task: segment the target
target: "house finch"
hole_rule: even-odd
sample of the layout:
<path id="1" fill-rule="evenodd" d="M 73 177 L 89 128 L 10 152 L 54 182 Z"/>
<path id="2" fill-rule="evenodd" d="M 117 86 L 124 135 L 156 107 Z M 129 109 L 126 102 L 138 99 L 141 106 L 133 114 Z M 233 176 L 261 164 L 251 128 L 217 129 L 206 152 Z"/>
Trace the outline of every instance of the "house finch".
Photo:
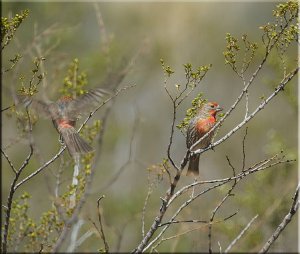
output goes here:
<path id="1" fill-rule="evenodd" d="M 80 136 L 76 130 L 75 127 L 76 122 L 82 113 L 88 112 L 92 107 L 97 105 L 101 101 L 105 94 L 109 94 L 104 90 L 99 88 L 97 89 L 91 90 L 84 94 L 79 96 L 75 99 L 69 96 L 64 96 L 55 102 L 45 102 L 26 97 L 21 99 L 26 106 L 30 105 L 38 114 L 51 119 L 56 129 L 60 135 L 60 140 L 63 141 L 72 157 L 73 157 L 77 154 L 87 153 L 93 151 L 93 148 L 82 138 Z"/>
<path id="2" fill-rule="evenodd" d="M 216 122 L 216 113 L 223 110 L 217 103 L 213 102 L 209 102 L 203 104 L 200 108 L 196 116 L 191 119 L 187 131 L 187 136 L 186 143 L 188 148 L 189 148 L 208 132 L 212 129 Z M 201 155 L 197 154 L 190 157 L 187 175 L 191 175 L 198 176 L 199 174 L 199 159 Z M 206 148 L 210 143 L 213 136 L 214 132 L 212 132 L 193 149 L 194 150 Z"/>

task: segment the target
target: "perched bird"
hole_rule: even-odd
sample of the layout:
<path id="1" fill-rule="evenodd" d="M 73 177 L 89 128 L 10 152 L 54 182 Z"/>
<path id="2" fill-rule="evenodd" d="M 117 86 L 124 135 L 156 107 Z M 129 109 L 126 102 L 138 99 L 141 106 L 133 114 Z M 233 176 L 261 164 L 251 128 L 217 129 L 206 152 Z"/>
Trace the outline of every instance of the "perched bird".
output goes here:
<path id="1" fill-rule="evenodd" d="M 216 116 L 217 112 L 224 110 L 215 102 L 207 102 L 200 107 L 198 112 L 196 116 L 190 120 L 189 125 L 187 130 L 187 134 L 186 143 L 188 148 L 189 148 L 208 132 L 212 129 L 216 122 Z M 197 154 L 190 157 L 187 175 L 191 175 L 198 176 L 199 174 L 199 159 L 201 155 Z M 214 131 L 213 131 L 193 149 L 193 151 L 205 148 L 209 145 L 214 134 Z"/>
<path id="2" fill-rule="evenodd" d="M 102 101 L 104 96 L 110 93 L 102 89 L 98 88 L 99 89 L 90 90 L 86 93 L 82 95 L 78 96 L 74 99 L 69 96 L 64 96 L 55 102 L 47 102 L 26 97 L 21 99 L 26 106 L 29 106 L 33 109 L 40 115 L 51 119 L 56 129 L 60 135 L 60 139 L 66 146 L 71 156 L 73 157 L 77 154 L 82 154 L 87 153 L 93 151 L 93 148 L 82 138 L 80 136 L 75 128 L 76 121 L 77 121 L 81 114 L 86 113 Z"/>

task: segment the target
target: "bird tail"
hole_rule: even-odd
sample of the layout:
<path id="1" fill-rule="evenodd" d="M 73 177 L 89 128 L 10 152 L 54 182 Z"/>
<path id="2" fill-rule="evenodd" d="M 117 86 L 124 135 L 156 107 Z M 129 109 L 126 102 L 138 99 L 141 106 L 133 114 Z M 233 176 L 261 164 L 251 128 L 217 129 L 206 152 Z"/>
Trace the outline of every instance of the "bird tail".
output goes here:
<path id="1" fill-rule="evenodd" d="M 70 126 L 71 127 L 65 127 L 59 128 L 59 133 L 60 133 L 67 148 L 72 157 L 73 157 L 77 154 L 83 154 L 88 153 L 93 151 L 93 148 L 82 138 L 80 136 L 76 130 L 75 128 Z"/>
<path id="2" fill-rule="evenodd" d="M 194 155 L 190 157 L 189 164 L 187 172 L 187 174 L 185 175 L 190 176 L 198 176 L 199 174 L 199 163 L 200 155 Z"/>

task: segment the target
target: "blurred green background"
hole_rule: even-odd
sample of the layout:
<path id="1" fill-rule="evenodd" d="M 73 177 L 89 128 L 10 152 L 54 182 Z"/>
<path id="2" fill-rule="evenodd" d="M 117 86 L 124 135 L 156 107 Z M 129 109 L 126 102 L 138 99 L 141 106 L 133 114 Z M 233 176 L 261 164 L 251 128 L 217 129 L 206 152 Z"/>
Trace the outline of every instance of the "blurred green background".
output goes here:
<path id="1" fill-rule="evenodd" d="M 243 83 L 224 62 L 225 36 L 227 32 L 239 38 L 245 33 L 262 47 L 260 26 L 273 20 L 272 12 L 276 4 L 255 2 L 247 3 L 238 2 L 218 3 L 201 2 L 197 3 L 97 3 L 103 19 L 109 44 L 108 58 L 103 51 L 103 37 L 97 19 L 95 3 L 31 3 L 3 2 L 1 15 L 8 17 L 28 8 L 31 13 L 18 30 L 15 39 L 2 55 L 2 65 L 6 66 L 15 53 L 23 54 L 23 63 L 14 71 L 2 76 L 2 107 L 12 104 L 11 90 L 20 88 L 19 75 L 30 76 L 33 57 L 38 55 L 33 45 L 33 36 L 40 34 L 41 55 L 45 57 L 46 82 L 39 85 L 37 98 L 44 91 L 50 99 L 56 101 L 69 65 L 74 58 L 79 58 L 80 70 L 87 72 L 90 88 L 102 85 L 109 68 L 117 71 L 120 64 L 128 62 L 141 48 L 142 52 L 121 85 L 137 84 L 137 86 L 120 95 L 113 106 L 105 132 L 103 150 L 93 180 L 93 189 L 80 216 L 84 221 L 80 236 L 93 227 L 89 219 L 97 221 L 96 200 L 105 193 L 106 198 L 101 202 L 105 229 L 111 250 L 131 251 L 141 239 L 141 214 L 150 181 L 155 187 L 149 200 L 146 215 L 146 232 L 158 212 L 160 200 L 169 186 L 166 174 L 161 181 L 154 170 L 149 172 L 148 168 L 161 162 L 166 155 L 172 117 L 172 107 L 163 85 L 164 77 L 160 62 L 161 57 L 175 71 L 167 85 L 184 84 L 185 80 L 183 64 L 189 62 L 196 66 L 212 64 L 212 68 L 196 91 L 184 102 L 178 112 L 178 122 L 182 119 L 194 96 L 201 91 L 208 100 L 216 101 L 226 110 L 231 106 L 242 89 Z M 297 184 L 297 162 L 288 165 L 284 164 L 248 177 L 240 183 L 234 192 L 235 196 L 230 198 L 215 218 L 223 218 L 238 210 L 238 215 L 213 227 L 213 251 L 219 251 L 218 240 L 223 249 L 229 244 L 255 215 L 259 215 L 256 222 L 231 251 L 258 251 L 280 222 L 289 209 L 293 193 Z M 284 149 L 289 159 L 297 159 L 297 87 L 295 78 L 284 92 L 278 96 L 248 124 L 248 135 L 246 141 L 246 167 Z M 245 132 L 245 127 L 215 149 L 206 153 L 200 159 L 201 178 L 205 180 L 230 176 L 232 173 L 224 155 L 229 156 L 234 166 L 239 170 L 242 164 L 242 140 Z M 52 172 L 57 172 L 59 160 L 18 190 L 17 196 L 26 191 L 31 194 L 29 215 L 36 220 L 51 207 L 52 191 L 55 180 Z M 59 149 L 58 136 L 50 121 L 40 119 L 34 127 L 33 133 L 39 153 L 35 155 L 23 176 L 30 174 L 41 164 L 51 158 Z M 283 77 L 278 55 L 273 54 L 272 59 L 256 79 L 250 91 L 250 112 L 256 108 L 263 95 L 268 96 Z M 27 155 L 28 146 L 23 139 L 8 147 L 20 133 L 17 129 L 15 119 L 4 113 L 2 125 L 2 146 L 18 167 Z M 161 244 L 158 251 L 208 251 L 207 226 Z M 203 196 L 190 205 L 178 218 L 208 220 L 213 209 L 220 201 L 230 185 Z M 270 250 L 282 252 L 296 252 L 298 237 L 296 216 Z M 218 134 L 220 138 L 244 118 L 244 102 L 236 111 L 225 123 Z M 186 152 L 185 137 L 177 130 L 172 153 L 178 164 Z M 13 174 L 6 162 L 2 158 L 2 201 L 6 200 Z M 101 239 L 95 233 L 78 247 L 78 251 L 96 251 L 103 248 Z M 200 225 L 182 224 L 171 226 L 164 237 L 179 233 Z M 132 143 L 132 160 L 113 183 L 102 189 L 128 160 L 131 139 Z M 287 51 L 288 67 L 296 65 L 298 49 L 294 46 Z M 63 173 L 64 184 L 70 184 L 73 168 L 68 166 Z M 189 193 L 177 201 L 167 214 L 166 219 L 188 197 Z M 261 50 L 245 77 L 249 76 L 262 58 Z M 183 176 L 179 186 L 190 183 L 194 180 Z M 103 113 L 101 109 L 93 119 L 100 119 Z M 68 159 L 69 154 L 63 156 Z"/>

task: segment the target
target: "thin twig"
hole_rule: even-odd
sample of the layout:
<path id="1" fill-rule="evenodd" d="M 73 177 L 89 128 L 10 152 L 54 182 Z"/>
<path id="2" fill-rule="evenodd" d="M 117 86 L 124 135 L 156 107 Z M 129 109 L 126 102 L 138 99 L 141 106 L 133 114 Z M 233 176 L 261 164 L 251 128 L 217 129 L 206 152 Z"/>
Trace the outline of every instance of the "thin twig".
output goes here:
<path id="1" fill-rule="evenodd" d="M 214 222 L 205 222 L 196 220 L 196 223 L 200 222 L 206 224 L 199 227 L 189 230 L 183 232 L 173 236 L 165 238 L 162 238 L 156 245 L 151 248 L 151 252 L 159 246 L 162 242 L 173 239 L 177 237 L 181 236 L 199 229 L 204 227 L 209 226 L 213 224 L 224 222 L 231 218 L 237 214 L 237 212 L 234 213 L 222 219 L 218 220 Z M 177 223 L 187 222 L 191 222 L 189 221 L 182 221 L 180 222 Z"/>
<path id="2" fill-rule="evenodd" d="M 243 97 L 248 91 L 249 88 L 258 74 L 261 70 L 267 59 L 272 50 L 276 44 L 280 37 L 288 26 L 288 22 L 278 34 L 277 38 L 270 44 L 266 47 L 266 51 L 265 55 L 260 64 L 254 72 L 246 85 L 244 85 L 244 88 L 234 103 L 231 107 L 214 127 L 190 147 L 186 154 L 186 157 L 189 156 L 189 152 L 190 151 L 193 151 L 195 147 L 196 147 L 207 137 L 215 130 L 220 126 L 236 107 L 239 103 Z M 184 158 L 182 162 L 183 163 L 185 162 L 185 158 Z M 200 151 L 195 151 L 196 154 Z M 292 17 L 291 19 L 288 21 L 292 21 Z M 213 148 L 213 146 L 209 148 L 209 149 Z M 243 120 L 250 118 L 248 117 Z"/>
<path id="3" fill-rule="evenodd" d="M 1 149 L 1 153 L 3 154 L 10 166 L 14 173 L 17 174 L 17 172 L 12 162 L 9 158 L 7 154 Z"/>
<path id="4" fill-rule="evenodd" d="M 273 164 L 268 165 L 268 163 L 270 163 L 276 159 L 278 158 L 278 154 L 275 154 L 275 155 L 269 158 L 256 163 L 252 166 L 235 176 L 219 179 L 200 181 L 196 181 L 190 184 L 183 187 L 176 192 L 170 200 L 168 204 L 169 205 L 179 196 L 183 194 L 190 189 L 197 185 L 199 185 L 211 183 L 222 183 L 222 182 L 226 183 L 236 179 L 242 178 L 249 174 L 255 173 L 255 172 L 263 170 L 268 167 L 271 166 L 278 165 L 276 164 L 287 162 L 292 162 L 289 160 L 283 161 L 279 161 Z"/>
<path id="5" fill-rule="evenodd" d="M 72 254 L 75 250 L 77 245 L 77 239 L 79 231 L 81 227 L 84 223 L 83 220 L 80 220 L 74 225 L 71 235 L 70 243 L 68 247 L 67 252 L 71 252 Z"/>
<path id="6" fill-rule="evenodd" d="M 63 146 L 58 153 L 47 162 L 31 174 L 22 180 L 15 186 L 15 190 L 23 184 L 39 173 L 44 169 L 54 162 L 57 158 L 59 158 L 66 148 L 66 146 Z M 86 125 L 90 118 L 102 107 L 121 92 L 131 88 L 135 86 L 136 85 L 132 85 L 132 86 L 125 87 L 119 90 L 112 96 L 99 105 L 95 110 L 90 113 L 78 130 L 78 132 L 80 132 L 82 128 Z"/>
<path id="7" fill-rule="evenodd" d="M 2 249 L 5 254 L 7 251 L 7 243 L 8 233 L 10 221 L 11 211 L 13 199 L 16 190 L 15 187 L 19 178 L 21 174 L 28 164 L 33 154 L 32 138 L 31 137 L 32 129 L 32 125 L 30 116 L 28 110 L 28 108 L 26 108 L 26 112 L 28 117 L 29 133 L 29 146 L 30 150 L 28 155 L 21 166 L 16 172 L 15 176 L 11 185 L 7 201 L 7 207 L 5 215 L 5 219 L 2 244 Z"/>
<path id="8" fill-rule="evenodd" d="M 208 230 L 209 248 L 209 253 L 212 253 L 212 223 L 214 219 L 214 217 L 217 212 L 227 199 L 228 197 L 233 195 L 232 192 L 234 188 L 235 188 L 238 181 L 236 180 L 235 180 L 232 186 L 228 191 L 227 193 L 218 205 L 216 206 L 211 215 L 209 228 Z M 233 175 L 235 178 L 236 172 L 235 174 L 235 169 L 230 162 L 230 161 L 227 155 L 227 159 L 230 166 L 232 167 L 233 171 Z"/>
<path id="9" fill-rule="evenodd" d="M 147 195 L 145 199 L 144 204 L 142 211 L 142 236 L 144 239 L 145 233 L 145 218 L 146 210 L 148 203 L 149 198 L 153 191 L 153 183 L 151 183 L 150 185 L 149 183 Z"/>
<path id="10" fill-rule="evenodd" d="M 242 151 L 243 155 L 242 164 L 242 171 L 244 171 L 245 167 L 246 154 L 245 151 L 245 143 L 246 137 L 248 133 L 248 127 L 246 127 L 245 136 L 244 134 L 242 145 Z"/>
<path id="11" fill-rule="evenodd" d="M 205 220 L 182 220 L 178 221 L 176 220 L 172 220 L 174 221 L 170 221 L 165 223 L 160 224 L 159 227 L 162 227 L 166 225 L 172 224 L 187 223 L 209 223 L 209 221 Z"/>
<path id="12" fill-rule="evenodd" d="M 108 253 L 109 253 L 109 246 L 106 240 L 103 228 L 102 220 L 101 215 L 100 208 L 100 204 L 101 198 L 102 200 L 105 196 L 104 195 L 100 197 L 97 201 L 98 215 L 98 219 L 100 226 L 101 237 L 103 241 L 105 248 L 105 252 Z"/>
<path id="13" fill-rule="evenodd" d="M 225 250 L 224 253 L 228 253 L 230 250 L 236 243 L 244 234 L 250 227 L 254 221 L 255 221 L 258 216 L 258 214 L 254 216 L 246 226 L 240 233 L 228 246 Z"/>
<path id="14" fill-rule="evenodd" d="M 14 105 L 15 104 L 12 105 L 7 107 L 3 109 L 1 109 L 1 113 L 13 107 Z"/>
<path id="15" fill-rule="evenodd" d="M 259 112 L 276 96 L 279 92 L 284 90 L 285 86 L 289 83 L 298 72 L 300 67 L 296 67 L 290 74 L 287 78 L 282 80 L 275 90 L 267 99 L 260 103 L 258 107 L 246 118 L 234 128 L 225 135 L 220 139 L 207 147 L 208 148 L 203 149 L 199 149 L 195 150 L 192 154 L 201 154 L 206 151 L 211 149 L 219 145 L 229 138 L 232 135 L 246 124 Z M 193 145 L 193 146 L 197 143 L 198 143 L 199 140 Z M 219 122 L 213 127 L 214 128 Z M 192 150 L 192 149 L 193 148 L 189 149 Z"/>
<path id="16" fill-rule="evenodd" d="M 282 81 L 273 94 L 271 94 L 269 98 L 260 104 L 257 109 L 242 122 L 238 126 L 233 129 L 220 140 L 212 144 L 205 149 L 199 149 L 191 153 L 195 147 L 212 133 L 216 129 L 220 126 L 236 107 L 244 96 L 250 86 L 251 85 L 266 62 L 271 51 L 288 26 L 288 24 L 277 34 L 279 35 L 266 46 L 266 53 L 259 65 L 252 75 L 246 86 L 244 86 L 243 90 L 231 107 L 214 127 L 208 132 L 192 146 L 187 151 L 181 162 L 180 167 L 175 176 L 169 189 L 166 193 L 165 197 L 161 198 L 162 202 L 159 211 L 146 235 L 145 236 L 138 245 L 136 249 L 133 250 L 133 253 L 139 253 L 144 251 L 150 247 L 163 233 L 168 226 L 167 224 L 153 241 L 149 242 L 151 238 L 152 238 L 161 222 L 167 210 L 168 206 L 174 198 L 174 192 L 178 182 L 180 179 L 182 171 L 188 162 L 191 155 L 196 154 L 200 154 L 222 143 L 232 135 L 256 115 L 259 111 L 263 109 L 266 104 L 282 90 L 285 86 L 298 72 L 298 68 L 295 69 L 288 78 Z M 236 181 L 236 177 L 241 178 L 245 177 L 248 174 L 262 170 L 280 163 L 291 162 L 289 160 L 285 161 L 278 161 L 265 166 L 261 165 L 242 174 L 229 179 Z M 177 211 L 172 218 L 174 219 L 179 212 L 195 199 L 204 193 L 199 193 L 184 203 Z M 216 188 L 226 183 L 227 181 L 215 185 L 206 190 L 206 192 L 214 188 Z M 166 90 L 172 101 L 174 100 L 167 90 Z"/>
<path id="17" fill-rule="evenodd" d="M 281 163 L 286 163 L 290 162 L 290 160 L 280 161 L 266 165 L 266 164 L 271 161 L 278 156 L 273 156 L 272 158 L 261 164 L 253 168 L 251 167 L 250 166 L 249 170 L 239 173 L 236 177 L 225 178 L 228 179 L 224 181 L 214 180 L 208 182 L 215 183 L 217 183 L 216 184 L 206 189 L 195 195 L 183 203 L 177 210 L 174 214 L 169 221 L 170 222 L 174 220 L 180 212 L 192 202 L 200 196 L 212 190 L 213 189 L 218 188 L 223 185 L 228 183 L 228 182 L 233 180 L 233 181 L 244 178 L 245 177 L 249 174 L 251 174 L 274 166 Z M 158 240 L 167 229 L 170 225 L 166 225 L 158 235 L 150 242 L 147 245 L 143 250 L 145 251 Z M 189 185 L 189 187 L 183 187 L 182 189 L 175 193 L 166 205 L 167 206 L 165 209 L 170 205 L 173 200 L 181 194 L 183 189 L 184 190 L 188 189 L 196 184 L 197 183 L 194 183 Z M 203 181 L 201 182 L 205 182 L 207 181 Z"/>
<path id="18" fill-rule="evenodd" d="M 121 174 L 133 161 L 134 160 L 133 155 L 133 146 L 134 138 L 136 134 L 136 131 L 139 125 L 139 118 L 137 112 L 135 115 L 135 118 L 133 123 L 131 136 L 129 146 L 128 158 L 125 164 L 122 165 L 118 170 L 111 178 L 111 179 L 106 182 L 104 186 L 102 186 L 98 192 L 102 192 L 113 185 L 118 179 Z"/>

